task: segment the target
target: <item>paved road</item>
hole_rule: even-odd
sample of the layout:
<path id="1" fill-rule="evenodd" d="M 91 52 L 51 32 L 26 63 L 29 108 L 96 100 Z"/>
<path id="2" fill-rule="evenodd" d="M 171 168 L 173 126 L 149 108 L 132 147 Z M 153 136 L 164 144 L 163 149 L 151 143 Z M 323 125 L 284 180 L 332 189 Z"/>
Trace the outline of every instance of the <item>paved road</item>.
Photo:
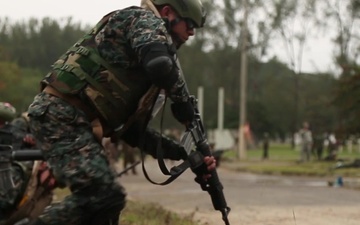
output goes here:
<path id="1" fill-rule="evenodd" d="M 360 191 L 341 188 L 327 187 L 327 179 L 271 176 L 250 174 L 235 172 L 218 167 L 218 174 L 224 186 L 224 193 L 228 204 L 232 209 L 229 215 L 230 225 L 360 225 Z M 130 199 L 159 203 L 166 208 L 183 214 L 194 214 L 195 219 L 205 224 L 212 225 L 224 224 L 221 218 L 221 213 L 213 209 L 209 195 L 201 190 L 198 184 L 193 181 L 194 176 L 190 169 L 172 183 L 166 186 L 159 186 L 149 183 L 141 172 L 138 176 L 130 175 L 125 175 L 120 178 L 128 193 Z M 155 161 L 147 160 L 145 166 L 151 178 L 158 183 L 166 179 L 159 170 Z"/>

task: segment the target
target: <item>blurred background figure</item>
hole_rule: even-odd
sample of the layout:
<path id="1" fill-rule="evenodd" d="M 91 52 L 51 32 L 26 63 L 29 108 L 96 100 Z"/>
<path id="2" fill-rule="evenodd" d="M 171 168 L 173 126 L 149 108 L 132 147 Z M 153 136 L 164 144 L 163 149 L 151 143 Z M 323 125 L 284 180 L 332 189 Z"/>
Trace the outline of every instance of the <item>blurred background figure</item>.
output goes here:
<path id="1" fill-rule="evenodd" d="M 308 122 L 304 122 L 303 125 L 302 130 L 301 128 L 299 132 L 300 142 L 300 147 L 301 145 L 300 154 L 300 162 L 305 162 L 310 160 L 311 151 L 313 142 L 312 133 L 310 129 L 309 130 L 309 126 Z"/>
<path id="2" fill-rule="evenodd" d="M 113 169 L 117 171 L 117 164 L 119 160 L 121 152 L 121 150 L 119 144 L 120 143 L 113 143 L 111 140 L 111 138 L 104 137 L 103 139 L 102 137 L 102 145 L 104 146 L 110 165 Z"/>
<path id="3" fill-rule="evenodd" d="M 0 126 L 2 126 L 9 122 L 11 122 L 16 116 L 16 110 L 10 103 L 6 102 L 0 102 Z"/>
<path id="4" fill-rule="evenodd" d="M 133 147 L 132 147 L 124 142 L 122 142 L 120 143 L 121 147 L 121 150 L 123 158 L 123 168 L 124 170 L 128 167 L 136 163 L 137 159 L 137 155 L 138 149 Z M 135 167 L 132 167 L 131 171 L 133 175 L 137 175 L 136 165 Z M 127 174 L 127 170 L 126 172 L 123 174 Z"/>
<path id="5" fill-rule="evenodd" d="M 269 158 L 269 144 L 270 140 L 269 135 L 266 131 L 264 134 L 263 141 L 263 155 L 262 159 L 264 160 Z"/>
<path id="6" fill-rule="evenodd" d="M 327 149 L 327 156 L 325 158 L 326 161 L 335 161 L 337 157 L 338 145 L 338 141 L 334 133 L 329 133 L 326 138 L 324 142 L 324 145 Z"/>
<path id="7" fill-rule="evenodd" d="M 28 113 L 26 112 L 22 112 L 21 115 L 15 118 L 11 121 L 12 126 L 16 127 L 19 130 L 17 131 L 21 131 L 25 133 L 30 133 L 29 123 L 28 125 L 29 120 Z"/>
<path id="8" fill-rule="evenodd" d="M 315 158 L 320 161 L 321 160 L 323 159 L 323 153 L 324 145 L 325 135 L 319 132 L 317 132 L 313 135 L 314 137 L 313 139 L 312 152 Z"/>
<path id="9" fill-rule="evenodd" d="M 1 177 L 4 173 L 0 175 L 1 188 L 0 193 L 0 224 L 10 225 L 15 224 L 24 224 L 21 222 L 27 222 L 37 217 L 41 214 L 45 207 L 49 205 L 52 200 L 53 196 L 52 190 L 56 187 L 56 183 L 50 169 L 44 161 L 10 161 L 7 169 L 12 180 L 4 179 Z M 36 142 L 33 136 L 31 135 L 27 121 L 27 114 L 23 113 L 21 116 L 16 118 L 16 109 L 10 103 L 4 102 L 0 102 L 0 151 L 18 150 L 36 148 Z M 4 161 L 0 161 L 3 170 L 8 159 L 4 159 Z"/>

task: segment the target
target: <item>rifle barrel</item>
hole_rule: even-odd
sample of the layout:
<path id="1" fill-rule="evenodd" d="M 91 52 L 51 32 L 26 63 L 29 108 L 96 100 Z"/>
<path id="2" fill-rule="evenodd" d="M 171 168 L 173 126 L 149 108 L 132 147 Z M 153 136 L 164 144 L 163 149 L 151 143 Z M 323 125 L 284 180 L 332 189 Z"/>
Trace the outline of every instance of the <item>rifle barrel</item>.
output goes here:
<path id="1" fill-rule="evenodd" d="M 17 161 L 27 161 L 38 160 L 42 160 L 44 159 L 42 154 L 41 150 L 23 149 L 25 150 L 13 150 L 11 153 L 11 159 Z"/>

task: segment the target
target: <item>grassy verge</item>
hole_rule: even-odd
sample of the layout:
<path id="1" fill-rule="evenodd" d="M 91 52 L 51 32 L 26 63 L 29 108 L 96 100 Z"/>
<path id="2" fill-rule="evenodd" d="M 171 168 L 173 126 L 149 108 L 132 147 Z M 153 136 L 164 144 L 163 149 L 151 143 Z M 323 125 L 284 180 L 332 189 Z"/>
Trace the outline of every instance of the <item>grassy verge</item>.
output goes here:
<path id="1" fill-rule="evenodd" d="M 319 161 L 315 159 L 310 160 L 309 162 L 299 163 L 299 159 L 300 155 L 299 151 L 290 148 L 290 146 L 278 144 L 279 145 L 272 145 L 269 151 L 269 159 L 265 160 L 262 160 L 262 149 L 247 150 L 247 159 L 243 160 L 236 160 L 236 151 L 228 151 L 223 155 L 221 165 L 230 169 L 238 171 L 251 172 L 265 174 L 287 175 L 308 176 L 340 176 L 360 178 L 360 168 L 348 168 L 334 169 L 339 161 Z M 360 158 L 360 152 L 348 152 L 346 150 L 338 153 L 337 159 L 342 161 L 345 163 L 349 163 L 356 159 Z"/>
<path id="2" fill-rule="evenodd" d="M 126 206 L 121 215 L 119 224 L 124 225 L 185 225 L 200 225 L 193 221 L 193 215 L 181 216 L 175 213 L 166 210 L 157 204 L 145 203 L 140 202 L 128 201 Z M 69 194 L 69 189 L 56 189 L 55 191 L 56 199 L 54 200 L 58 201 L 62 200 L 65 196 Z"/>
<path id="3" fill-rule="evenodd" d="M 193 221 L 192 214 L 187 217 L 182 217 L 174 213 L 168 211 L 156 204 L 147 204 L 138 202 L 128 201 L 127 206 L 122 213 L 121 218 L 120 224 L 123 225 L 182 225 L 198 225 Z"/>

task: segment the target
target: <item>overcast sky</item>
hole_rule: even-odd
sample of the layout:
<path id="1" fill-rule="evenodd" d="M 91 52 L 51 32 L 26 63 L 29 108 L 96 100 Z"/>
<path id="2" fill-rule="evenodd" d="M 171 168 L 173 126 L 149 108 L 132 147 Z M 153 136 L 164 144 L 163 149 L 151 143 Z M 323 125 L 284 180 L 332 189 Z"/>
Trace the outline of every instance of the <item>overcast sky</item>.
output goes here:
<path id="1" fill-rule="evenodd" d="M 31 17 L 40 18 L 49 17 L 54 19 L 58 19 L 72 17 L 74 21 L 89 25 L 97 23 L 104 15 L 111 11 L 133 5 L 139 5 L 141 0 L 63 0 L 59 1 L 51 0 L 14 0 L 10 1 L 6 0 L 0 0 L 1 4 L 0 9 L 0 17 L 7 17 L 13 21 L 20 20 L 26 20 Z M 302 65 L 302 72 L 320 72 L 328 71 L 332 60 L 332 52 L 330 38 L 312 39 L 305 48 Z M 287 63 L 287 54 L 281 47 L 277 47 L 271 53 L 278 55 L 279 59 Z"/>

